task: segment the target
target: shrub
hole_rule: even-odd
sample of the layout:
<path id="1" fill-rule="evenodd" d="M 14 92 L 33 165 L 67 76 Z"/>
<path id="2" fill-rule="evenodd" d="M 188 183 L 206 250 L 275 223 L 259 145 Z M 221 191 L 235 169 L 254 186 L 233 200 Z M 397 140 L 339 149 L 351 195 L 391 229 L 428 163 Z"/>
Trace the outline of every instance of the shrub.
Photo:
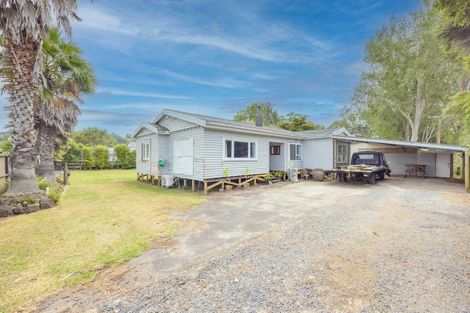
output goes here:
<path id="1" fill-rule="evenodd" d="M 91 169 L 95 167 L 95 159 L 93 149 L 92 147 L 85 147 L 84 145 L 83 152 L 83 158 L 84 162 L 83 166 L 87 169 Z"/>
<path id="2" fill-rule="evenodd" d="M 25 196 L 27 197 L 22 198 L 19 202 L 23 204 L 23 205 L 34 204 L 37 202 L 36 199 L 30 196 Z"/>
<path id="3" fill-rule="evenodd" d="M 130 155 L 130 151 L 127 145 L 125 144 L 117 144 L 113 148 L 117 158 L 116 164 L 116 167 L 121 168 L 128 168 L 129 164 Z"/>
<path id="4" fill-rule="evenodd" d="M 58 184 L 54 184 L 49 186 L 49 191 L 47 195 L 48 197 L 49 198 L 55 202 L 53 203 L 57 203 L 60 199 L 62 195 L 63 191 L 63 189 L 62 185 Z"/>
<path id="5" fill-rule="evenodd" d="M 49 184 L 47 180 L 44 178 L 37 178 L 37 182 L 39 189 L 45 191 L 47 188 Z"/>
<path id="6" fill-rule="evenodd" d="M 0 194 L 2 194 L 6 192 L 9 188 L 10 184 L 10 181 L 6 181 L 1 185 L 0 186 Z"/>
<path id="7" fill-rule="evenodd" d="M 95 161 L 96 167 L 100 168 L 101 169 L 106 168 L 108 165 L 108 157 L 109 159 L 108 149 L 106 146 L 98 145 L 95 149 Z"/>

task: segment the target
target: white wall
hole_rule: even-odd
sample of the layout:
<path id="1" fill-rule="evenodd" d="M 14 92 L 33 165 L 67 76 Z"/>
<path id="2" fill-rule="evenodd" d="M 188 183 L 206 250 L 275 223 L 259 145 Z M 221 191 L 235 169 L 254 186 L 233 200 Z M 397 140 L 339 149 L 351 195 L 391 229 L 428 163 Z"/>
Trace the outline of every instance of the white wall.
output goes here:
<path id="1" fill-rule="evenodd" d="M 326 139 L 311 139 L 303 141 L 303 165 L 305 168 L 329 170 L 333 169 L 333 139 L 328 138 Z"/>
<path id="2" fill-rule="evenodd" d="M 158 135 L 149 131 L 145 131 L 147 132 L 142 132 L 137 135 L 136 142 L 136 171 L 141 174 L 154 175 L 158 175 L 158 162 L 159 158 L 158 153 L 159 155 L 158 142 Z M 141 154 L 142 150 L 141 145 L 145 140 L 150 142 L 150 160 L 142 160 L 142 156 Z"/>
<path id="3" fill-rule="evenodd" d="M 166 128 L 171 132 L 172 132 L 196 126 L 197 125 L 177 118 L 166 116 L 162 118 L 162 119 L 158 124 Z"/>
<path id="4" fill-rule="evenodd" d="M 183 139 L 193 138 L 194 142 L 194 152 L 193 154 L 194 158 L 193 162 L 194 176 L 178 175 L 178 177 L 190 179 L 203 180 L 204 174 L 204 160 L 203 156 L 204 146 L 204 130 L 201 126 L 196 126 L 182 130 L 171 132 L 169 136 L 168 143 L 168 156 L 169 170 L 172 174 L 173 162 L 173 141 Z"/>
<path id="5" fill-rule="evenodd" d="M 389 164 L 392 175 L 406 175 L 406 164 L 419 164 L 426 165 L 425 171 L 425 175 L 431 177 L 441 177 L 450 178 L 450 171 L 448 163 L 450 160 L 450 153 L 438 153 L 443 156 L 437 157 L 437 153 L 432 153 L 421 151 L 415 152 L 384 152 L 385 157 Z M 392 146 L 362 143 L 351 143 L 351 153 L 368 150 L 378 150 L 386 148 L 395 148 Z M 444 160 L 437 164 L 437 158 Z M 437 171 L 436 166 L 440 166 Z M 447 159 L 447 155 L 449 161 L 445 162 Z"/>
<path id="6" fill-rule="evenodd" d="M 270 158 L 269 147 L 269 142 L 291 142 L 281 138 L 261 136 L 249 134 L 238 133 L 234 132 L 210 129 L 204 129 L 204 179 L 224 177 L 224 169 L 229 169 L 229 176 L 244 176 L 247 172 L 251 175 L 256 174 L 261 174 L 269 172 L 269 162 Z M 257 151 L 255 160 L 224 160 L 224 140 L 245 141 L 256 142 Z"/>

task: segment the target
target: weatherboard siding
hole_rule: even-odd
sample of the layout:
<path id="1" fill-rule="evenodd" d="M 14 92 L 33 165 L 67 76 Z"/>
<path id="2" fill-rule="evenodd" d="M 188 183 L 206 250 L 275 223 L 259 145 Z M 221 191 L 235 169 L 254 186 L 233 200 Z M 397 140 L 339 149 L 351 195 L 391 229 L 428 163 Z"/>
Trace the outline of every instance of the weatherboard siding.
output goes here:
<path id="1" fill-rule="evenodd" d="M 204 136 L 204 179 L 210 179 L 214 178 L 225 177 L 227 168 L 229 176 L 239 176 L 246 175 L 261 174 L 269 172 L 269 168 L 270 152 L 269 148 L 270 142 L 277 142 L 286 143 L 285 139 L 274 137 L 246 134 L 221 130 L 205 129 Z M 256 142 L 256 158 L 253 160 L 240 160 L 234 159 L 230 160 L 226 160 L 224 156 L 224 140 L 228 140 L 250 142 Z"/>
<path id="2" fill-rule="evenodd" d="M 170 162 L 169 145 L 169 135 L 165 135 L 159 134 L 158 137 L 159 153 L 158 157 L 159 157 L 158 161 L 162 160 L 166 163 L 164 167 L 159 168 L 159 171 L 160 175 L 171 174 Z"/>
<path id="3" fill-rule="evenodd" d="M 333 139 L 329 138 L 323 139 L 309 139 L 303 141 L 303 165 L 305 168 L 329 170 L 333 169 L 333 164 L 334 146 Z"/>
<path id="4" fill-rule="evenodd" d="M 187 128 L 182 130 L 171 132 L 169 136 L 168 142 L 168 146 L 167 165 L 170 173 L 172 173 L 173 163 L 173 142 L 177 140 L 193 138 L 194 149 L 193 152 L 193 165 L 194 173 L 192 176 L 188 175 L 184 175 L 178 174 L 177 176 L 181 178 L 200 180 L 203 180 L 204 172 L 204 162 L 203 158 L 204 142 L 204 128 L 198 126 Z"/>
<path id="5" fill-rule="evenodd" d="M 152 132 L 147 133 L 140 133 L 136 140 L 136 168 L 137 172 L 141 174 L 152 175 L 158 175 L 158 160 L 159 156 L 158 139 L 158 135 Z M 142 160 L 142 153 L 141 144 L 146 141 L 150 141 L 150 160 Z"/>
<path id="6" fill-rule="evenodd" d="M 196 124 L 191 123 L 178 118 L 171 117 L 167 116 L 163 117 L 158 123 L 160 125 L 164 127 L 170 131 L 171 132 L 178 131 L 196 126 Z"/>

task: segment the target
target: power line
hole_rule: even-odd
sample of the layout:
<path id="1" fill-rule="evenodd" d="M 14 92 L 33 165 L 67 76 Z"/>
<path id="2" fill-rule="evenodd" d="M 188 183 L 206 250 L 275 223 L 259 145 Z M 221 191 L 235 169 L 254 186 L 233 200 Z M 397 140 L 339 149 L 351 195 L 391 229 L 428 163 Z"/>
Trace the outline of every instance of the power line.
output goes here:
<path id="1" fill-rule="evenodd" d="M 245 19 L 242 19 L 232 14 L 226 10 L 218 6 L 219 9 L 233 16 L 234 17 L 239 19 L 254 26 L 259 29 L 264 33 L 273 38 L 279 41 L 284 41 L 284 39 L 272 34 L 267 32 L 262 28 Z M 195 6 L 191 3 L 189 3 L 184 0 L 180 0 L 180 2 L 209 17 L 215 20 L 221 19 L 220 18 L 220 17 L 209 13 Z M 303 62 L 300 63 L 306 64 L 310 64 L 317 68 L 319 70 L 323 69 L 315 63 L 317 61 L 325 63 L 329 63 L 327 61 L 319 59 L 315 60 L 314 60 Z M 299 49 L 294 49 L 296 48 L 292 47 L 293 50 L 295 50 L 300 53 L 299 56 L 304 57 L 305 52 Z"/>
<path id="2" fill-rule="evenodd" d="M 259 16 L 265 20 L 271 23 L 276 25 L 295 36 L 302 38 L 302 39 L 316 49 L 320 50 L 320 51 L 329 56 L 333 57 L 335 56 L 317 44 L 315 44 L 308 40 L 304 38 L 304 36 L 296 32 L 290 28 L 274 20 L 270 19 L 267 18 L 258 11 L 248 6 L 239 0 L 232 0 L 245 8 L 250 11 Z"/>

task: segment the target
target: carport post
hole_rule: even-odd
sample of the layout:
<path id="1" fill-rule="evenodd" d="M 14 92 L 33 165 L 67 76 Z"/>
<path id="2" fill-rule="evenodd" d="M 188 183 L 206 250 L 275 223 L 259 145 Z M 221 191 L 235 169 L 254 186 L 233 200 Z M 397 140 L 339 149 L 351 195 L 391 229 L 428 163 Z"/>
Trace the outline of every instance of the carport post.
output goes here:
<path id="1" fill-rule="evenodd" d="M 466 150 L 464 154 L 464 173 L 465 187 L 467 192 L 470 192 L 470 149 L 468 150 Z"/>

